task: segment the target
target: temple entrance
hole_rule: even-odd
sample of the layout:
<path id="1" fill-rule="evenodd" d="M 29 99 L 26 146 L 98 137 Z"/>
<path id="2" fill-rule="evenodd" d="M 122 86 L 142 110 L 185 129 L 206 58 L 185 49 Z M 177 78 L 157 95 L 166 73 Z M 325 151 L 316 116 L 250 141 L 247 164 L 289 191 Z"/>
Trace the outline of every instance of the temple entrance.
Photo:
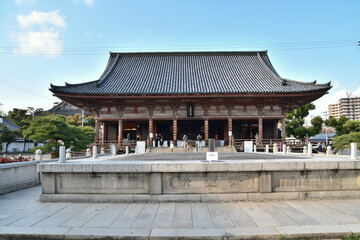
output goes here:
<path id="1" fill-rule="evenodd" d="M 228 121 L 226 120 L 209 120 L 209 138 L 211 138 L 215 139 L 215 145 L 218 146 L 224 146 L 227 144 L 228 134 Z"/>
<path id="2" fill-rule="evenodd" d="M 153 132 L 155 138 L 156 134 L 161 134 L 163 137 L 164 141 L 169 142 L 167 141 L 172 141 L 173 135 L 173 121 L 171 120 L 158 120 L 154 121 L 154 128 Z"/>
<path id="3" fill-rule="evenodd" d="M 180 141 L 185 133 L 187 135 L 189 140 L 196 140 L 197 135 L 200 133 L 203 139 L 205 138 L 204 127 L 204 120 L 178 120 L 178 126 L 177 137 Z"/>
<path id="4" fill-rule="evenodd" d="M 138 122 L 132 121 L 124 121 L 123 124 L 123 135 L 122 135 L 124 139 L 127 139 L 129 133 L 130 140 L 139 140 L 143 141 L 147 140 L 148 133 L 149 129 L 149 125 L 147 121 L 136 121 Z"/>
<path id="5" fill-rule="evenodd" d="M 233 135 L 235 139 L 255 139 L 255 135 L 258 133 L 258 121 L 256 120 L 233 120 Z"/>

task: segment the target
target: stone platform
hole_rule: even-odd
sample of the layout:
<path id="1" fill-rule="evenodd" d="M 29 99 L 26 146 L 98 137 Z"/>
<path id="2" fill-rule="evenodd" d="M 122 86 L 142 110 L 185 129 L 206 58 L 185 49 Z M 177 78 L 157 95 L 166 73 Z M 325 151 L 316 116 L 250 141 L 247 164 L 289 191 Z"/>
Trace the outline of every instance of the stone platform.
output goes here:
<path id="1" fill-rule="evenodd" d="M 113 240 L 126 239 L 162 240 L 176 239 L 180 240 L 224 239 L 228 240 L 243 239 L 269 239 L 273 240 L 286 239 L 341 239 L 345 236 L 355 233 L 360 234 L 360 200 L 356 199 L 347 200 L 287 201 L 255 202 L 209 203 L 103 203 L 41 202 L 37 200 L 42 189 L 38 186 L 6 194 L 0 196 L 0 240 L 25 239 L 29 240 L 50 239 L 68 240 L 101 239 Z"/>
<path id="2" fill-rule="evenodd" d="M 38 165 L 38 171 L 42 173 L 42 188 L 41 201 L 101 202 L 221 202 L 244 201 L 293 200 L 341 198 L 360 198 L 360 161 L 351 161 L 346 159 L 332 158 L 303 157 L 295 155 L 265 154 L 224 153 L 219 155 L 219 161 L 208 162 L 201 160 L 204 156 L 200 154 L 180 155 L 169 154 L 165 155 L 148 154 L 120 157 L 105 157 L 101 159 L 82 161 L 72 161 L 64 164 L 50 163 Z M 166 160 L 171 156 L 173 160 Z"/>

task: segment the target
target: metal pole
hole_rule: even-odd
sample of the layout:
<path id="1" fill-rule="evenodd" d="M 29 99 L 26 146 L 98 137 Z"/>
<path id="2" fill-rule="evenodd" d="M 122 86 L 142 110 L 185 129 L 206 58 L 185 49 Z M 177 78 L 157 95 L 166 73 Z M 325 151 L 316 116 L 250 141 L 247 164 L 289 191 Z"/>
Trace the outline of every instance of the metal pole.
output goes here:
<path id="1" fill-rule="evenodd" d="M 82 114 L 81 112 L 82 116 L 81 114 L 82 122 L 82 126 L 84 126 L 84 110 L 82 108 Z"/>

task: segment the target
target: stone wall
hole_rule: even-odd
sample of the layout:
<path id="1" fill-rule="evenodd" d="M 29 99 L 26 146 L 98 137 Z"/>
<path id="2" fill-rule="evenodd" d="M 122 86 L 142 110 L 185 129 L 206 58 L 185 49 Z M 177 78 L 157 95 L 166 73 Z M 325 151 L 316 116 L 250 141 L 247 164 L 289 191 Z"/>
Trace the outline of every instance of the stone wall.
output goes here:
<path id="1" fill-rule="evenodd" d="M 171 201 L 247 201 L 311 199 L 326 198 L 349 198 L 360 197 L 360 161 L 334 161 L 330 160 L 320 161 L 299 160 L 273 161 L 268 161 L 204 162 L 192 162 L 140 163 L 132 164 L 119 162 L 115 163 L 91 163 L 83 164 L 79 163 L 65 164 L 42 164 L 38 166 L 38 170 L 43 173 L 42 194 L 42 201 L 74 201 L 87 202 L 98 201 L 102 202 Z"/>
<path id="2" fill-rule="evenodd" d="M 31 162 L 24 162 L 16 163 L 0 164 L 0 194 L 2 194 L 33 186 L 38 185 L 40 182 L 39 174 L 37 171 L 37 167 L 38 161 L 33 161 Z"/>

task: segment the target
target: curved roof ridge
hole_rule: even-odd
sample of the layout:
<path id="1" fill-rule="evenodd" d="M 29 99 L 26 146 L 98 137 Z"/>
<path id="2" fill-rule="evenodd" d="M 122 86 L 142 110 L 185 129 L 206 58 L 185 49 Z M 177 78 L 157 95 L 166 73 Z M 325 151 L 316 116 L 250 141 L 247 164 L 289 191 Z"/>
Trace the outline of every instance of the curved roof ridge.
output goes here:
<path id="1" fill-rule="evenodd" d="M 109 67 L 111 56 L 108 62 L 108 64 L 104 72 L 100 78 L 99 77 L 99 82 L 97 83 L 97 87 L 100 87 L 106 80 L 109 75 L 113 70 L 117 64 L 120 58 L 119 55 L 120 57 L 119 53 L 112 62 L 110 66 Z"/>
<path id="2" fill-rule="evenodd" d="M 316 80 L 310 82 L 306 82 L 294 80 L 286 78 L 280 78 L 284 81 L 288 81 L 302 84 L 306 85 L 310 85 L 325 86 L 331 86 L 331 81 L 327 82 L 328 83 L 319 84 L 315 83 L 318 81 Z"/>
<path id="3" fill-rule="evenodd" d="M 255 54 L 259 53 L 263 54 L 267 54 L 268 51 L 267 50 L 264 50 L 260 51 L 176 51 L 178 52 L 172 51 L 164 51 L 158 52 L 154 51 L 144 52 L 110 52 L 110 56 L 112 57 L 120 55 L 177 55 L 186 54 L 190 55 L 207 54 L 211 55 L 212 54 L 239 54 L 244 53 L 242 54 L 251 53 Z"/>
<path id="4" fill-rule="evenodd" d="M 264 61 L 262 57 L 261 57 L 259 53 L 258 52 L 257 56 L 262 65 L 265 69 L 268 72 L 273 75 L 275 79 L 279 81 L 279 83 L 283 83 L 283 81 L 281 77 L 276 73 L 278 72 L 275 72 L 271 69 L 269 67 Z"/>
<path id="5" fill-rule="evenodd" d="M 73 86 L 78 86 L 87 85 L 98 81 L 100 80 L 92 80 L 94 81 L 90 81 L 82 83 L 68 84 L 70 83 L 65 82 L 66 85 L 64 86 L 59 86 L 51 84 L 50 85 L 50 89 L 49 89 L 50 91 L 54 89 L 58 89 L 65 88 Z"/>

